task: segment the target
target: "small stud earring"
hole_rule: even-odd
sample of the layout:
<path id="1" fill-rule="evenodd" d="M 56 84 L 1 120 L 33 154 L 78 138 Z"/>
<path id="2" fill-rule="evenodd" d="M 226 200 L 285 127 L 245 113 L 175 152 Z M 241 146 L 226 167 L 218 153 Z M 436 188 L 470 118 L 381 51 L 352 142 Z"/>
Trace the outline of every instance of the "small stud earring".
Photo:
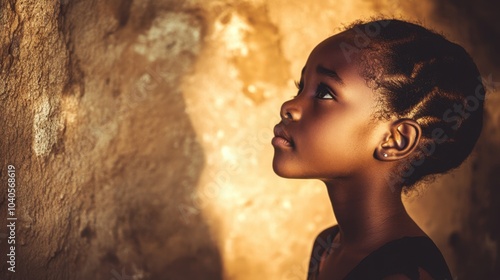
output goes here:
<path id="1" fill-rule="evenodd" d="M 389 155 L 387 153 L 383 153 L 383 157 L 387 157 Z"/>

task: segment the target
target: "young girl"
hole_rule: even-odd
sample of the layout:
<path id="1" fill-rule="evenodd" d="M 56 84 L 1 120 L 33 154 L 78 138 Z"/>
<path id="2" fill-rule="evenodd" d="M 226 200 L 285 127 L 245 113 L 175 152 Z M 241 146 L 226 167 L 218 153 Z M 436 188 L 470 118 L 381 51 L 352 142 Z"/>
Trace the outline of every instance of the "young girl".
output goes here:
<path id="1" fill-rule="evenodd" d="M 343 32 L 324 40 L 312 51 L 302 72 L 297 96 L 281 105 L 281 121 L 275 128 L 272 143 L 275 149 L 273 168 L 277 175 L 288 178 L 313 178 L 322 180 L 326 185 L 338 225 L 325 230 L 317 237 L 312 250 L 308 279 L 452 279 L 446 263 L 438 248 L 406 212 L 401 199 L 401 192 L 408 192 L 419 182 L 434 174 L 443 173 L 459 166 L 471 152 L 482 128 L 483 105 L 485 92 L 477 67 L 463 48 L 418 25 L 398 20 L 379 20 L 371 22 L 356 23 Z"/>

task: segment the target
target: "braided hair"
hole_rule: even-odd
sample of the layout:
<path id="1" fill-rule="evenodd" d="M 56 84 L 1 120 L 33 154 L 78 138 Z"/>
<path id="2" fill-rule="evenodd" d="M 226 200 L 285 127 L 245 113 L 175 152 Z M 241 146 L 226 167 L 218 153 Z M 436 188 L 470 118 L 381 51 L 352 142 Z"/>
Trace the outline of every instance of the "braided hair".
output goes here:
<path id="1" fill-rule="evenodd" d="M 356 46 L 347 50 L 360 53 L 355 58 L 361 66 L 361 75 L 372 89 L 377 93 L 378 105 L 373 115 L 374 119 L 408 118 L 417 122 L 423 131 L 417 148 L 397 168 L 393 174 L 397 174 L 397 182 L 406 192 L 423 179 L 432 179 L 432 175 L 445 173 L 459 166 L 470 154 L 480 134 L 482 127 L 485 90 L 477 67 L 468 53 L 460 46 L 447 40 L 443 36 L 416 24 L 400 20 L 392 19 L 366 22 L 356 22 L 347 28 L 347 33 L 352 32 Z"/>

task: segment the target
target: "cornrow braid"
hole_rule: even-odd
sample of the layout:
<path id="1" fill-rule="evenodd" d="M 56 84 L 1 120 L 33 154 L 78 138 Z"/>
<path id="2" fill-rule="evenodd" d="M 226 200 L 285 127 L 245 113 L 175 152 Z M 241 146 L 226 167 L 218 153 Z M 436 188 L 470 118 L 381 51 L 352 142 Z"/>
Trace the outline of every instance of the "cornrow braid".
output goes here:
<path id="1" fill-rule="evenodd" d="M 357 22 L 348 27 L 347 31 L 373 30 L 372 26 L 379 27 L 377 34 L 370 33 L 369 42 L 359 49 L 360 55 L 356 58 L 361 66 L 361 74 L 378 95 L 378 106 L 373 118 L 388 119 L 392 117 L 413 119 L 421 126 L 422 135 L 417 148 L 397 169 L 398 183 L 407 191 L 418 182 L 434 174 L 445 173 L 459 166 L 470 154 L 481 132 L 483 117 L 483 104 L 485 92 L 477 67 L 470 56 L 462 47 L 447 40 L 441 35 L 415 24 L 399 20 L 384 20 L 364 23 Z"/>

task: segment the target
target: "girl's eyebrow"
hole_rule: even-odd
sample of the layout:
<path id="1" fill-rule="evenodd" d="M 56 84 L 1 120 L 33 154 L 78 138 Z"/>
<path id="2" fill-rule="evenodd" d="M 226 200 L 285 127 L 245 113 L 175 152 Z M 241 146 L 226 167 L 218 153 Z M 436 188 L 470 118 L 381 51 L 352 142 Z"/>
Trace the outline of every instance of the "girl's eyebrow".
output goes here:
<path id="1" fill-rule="evenodd" d="M 326 68 L 320 65 L 319 64 L 316 68 L 316 72 L 319 74 L 325 75 L 332 78 L 341 85 L 345 85 L 343 81 L 337 73 L 336 71 L 329 69 Z"/>

